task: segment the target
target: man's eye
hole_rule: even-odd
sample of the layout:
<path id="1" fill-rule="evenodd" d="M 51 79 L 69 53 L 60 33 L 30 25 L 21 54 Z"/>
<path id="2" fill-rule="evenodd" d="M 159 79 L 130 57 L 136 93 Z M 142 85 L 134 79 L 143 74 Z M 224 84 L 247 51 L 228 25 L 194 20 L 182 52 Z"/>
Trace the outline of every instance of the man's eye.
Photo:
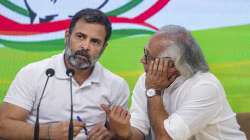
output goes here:
<path id="1" fill-rule="evenodd" d="M 82 38 L 84 37 L 81 35 L 77 35 L 77 37 L 81 39 Z"/>
<path id="2" fill-rule="evenodd" d="M 94 45 L 98 45 L 98 46 L 102 43 L 98 40 L 92 40 L 92 42 Z"/>

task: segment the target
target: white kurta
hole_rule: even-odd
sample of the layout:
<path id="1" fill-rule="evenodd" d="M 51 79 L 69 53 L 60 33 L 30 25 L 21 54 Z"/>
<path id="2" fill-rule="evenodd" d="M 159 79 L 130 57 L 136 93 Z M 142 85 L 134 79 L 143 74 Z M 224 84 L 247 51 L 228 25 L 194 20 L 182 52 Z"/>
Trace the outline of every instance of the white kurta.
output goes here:
<path id="1" fill-rule="evenodd" d="M 47 78 L 45 72 L 47 68 L 53 68 L 55 71 L 55 76 L 51 77 L 48 84 L 41 102 L 40 111 L 40 123 L 45 123 L 62 121 L 66 121 L 70 119 L 70 84 L 68 76 L 66 74 L 66 69 L 63 58 L 63 53 L 50 58 L 30 64 L 20 70 L 10 87 L 4 101 L 21 107 L 29 111 L 30 113 L 27 119 L 28 123 L 34 124 L 36 117 L 38 101 L 41 96 L 43 87 Z M 106 120 L 106 113 L 101 109 L 100 105 L 105 104 L 109 106 L 120 105 L 127 109 L 127 102 L 129 95 L 129 88 L 127 82 L 123 79 L 104 68 L 100 63 L 96 63 L 93 71 L 89 78 L 81 85 L 78 85 L 74 79 L 73 82 L 73 92 L 74 120 L 78 116 L 86 123 L 88 131 L 96 124 L 100 122 L 104 124 Z M 83 131 L 75 139 L 87 139 Z"/>
<path id="2" fill-rule="evenodd" d="M 209 73 L 202 73 L 198 72 L 193 76 L 185 81 L 182 77 L 177 78 L 174 83 L 171 84 L 169 88 L 165 89 L 163 96 L 163 101 L 165 109 L 168 112 L 169 116 L 164 122 L 165 129 L 170 136 L 174 140 L 246 140 L 244 133 L 239 130 L 239 126 L 236 120 L 235 114 L 232 110 L 226 99 L 223 87 L 213 74 Z M 147 113 L 147 98 L 145 94 L 145 74 L 139 78 L 135 87 L 132 99 L 131 114 L 131 125 L 136 128 L 137 128 L 146 135 L 148 135 L 150 128 L 149 119 Z"/>

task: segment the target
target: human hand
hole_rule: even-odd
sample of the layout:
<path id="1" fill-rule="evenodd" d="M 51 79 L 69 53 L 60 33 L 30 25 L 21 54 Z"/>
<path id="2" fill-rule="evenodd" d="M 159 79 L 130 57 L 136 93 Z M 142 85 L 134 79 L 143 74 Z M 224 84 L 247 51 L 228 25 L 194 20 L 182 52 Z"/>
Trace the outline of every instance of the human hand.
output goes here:
<path id="1" fill-rule="evenodd" d="M 156 90 L 160 90 L 160 91 L 166 88 L 172 83 L 173 83 L 175 79 L 180 75 L 174 66 L 174 62 L 171 60 L 163 58 L 156 58 L 155 60 L 150 62 L 149 67 L 149 68 L 146 74 L 146 78 L 145 83 L 146 89 L 148 89 L 152 88 Z"/>
<path id="2" fill-rule="evenodd" d="M 101 106 L 102 108 L 106 113 L 109 118 L 109 120 L 110 130 L 115 133 L 118 137 L 125 139 L 129 138 L 131 135 L 130 117 L 131 117 L 129 112 L 121 107 L 119 106 L 115 106 L 111 109 L 106 105 L 102 104 Z"/>
<path id="3" fill-rule="evenodd" d="M 69 121 L 63 121 L 65 122 L 61 122 L 49 124 L 50 125 L 48 129 L 49 134 L 49 138 L 55 140 L 66 140 L 68 139 L 68 135 Z M 73 135 L 74 137 L 78 135 L 85 125 L 83 122 L 81 122 L 74 120 L 73 123 L 74 128 L 73 129 L 74 131 Z"/>
<path id="4" fill-rule="evenodd" d="M 88 140 L 111 140 L 114 136 L 114 134 L 107 129 L 102 123 L 99 123 L 96 125 L 89 131 Z"/>

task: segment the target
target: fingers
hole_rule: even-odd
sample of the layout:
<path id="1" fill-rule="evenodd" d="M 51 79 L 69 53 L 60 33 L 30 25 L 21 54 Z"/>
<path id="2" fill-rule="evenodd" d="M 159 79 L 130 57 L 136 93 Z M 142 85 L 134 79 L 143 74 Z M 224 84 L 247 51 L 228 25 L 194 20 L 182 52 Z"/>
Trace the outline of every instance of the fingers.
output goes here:
<path id="1" fill-rule="evenodd" d="M 158 67 L 157 72 L 157 76 L 161 75 L 163 71 L 164 67 L 164 60 L 163 59 L 159 59 Z"/>
<path id="2" fill-rule="evenodd" d="M 120 117 L 121 117 L 122 111 L 123 113 L 123 108 L 118 106 L 115 106 L 113 112 L 113 116 L 115 114 Z"/>
<path id="3" fill-rule="evenodd" d="M 153 74 L 151 75 L 157 75 L 158 73 L 158 68 L 160 60 L 159 58 L 156 58 L 154 62 L 153 63 L 153 68 L 151 73 Z"/>
<path id="4" fill-rule="evenodd" d="M 163 66 L 162 71 L 163 73 L 167 73 L 168 69 L 168 65 L 169 61 L 168 60 L 164 60 L 166 61 L 163 61 Z"/>
<path id="5" fill-rule="evenodd" d="M 177 72 L 177 71 L 174 65 L 174 62 L 171 60 L 167 58 L 156 58 L 155 60 L 150 62 L 149 65 L 148 70 L 146 74 L 146 76 L 145 85 L 147 89 L 152 88 L 156 89 L 161 90 L 168 87 L 176 78 L 177 76 L 172 72 L 170 72 L 174 70 L 176 74 Z"/>
<path id="6" fill-rule="evenodd" d="M 104 127 L 102 123 L 98 123 L 95 127 L 91 129 L 88 137 L 88 140 L 103 140 L 108 138 L 109 136 L 111 139 L 111 135 L 110 133 L 107 129 L 107 128 Z"/>
<path id="7" fill-rule="evenodd" d="M 88 136 L 88 140 L 94 140 L 94 139 L 96 136 L 95 135 L 98 131 L 101 124 L 97 124 L 96 126 L 91 129 Z"/>
<path id="8" fill-rule="evenodd" d="M 148 73 L 151 75 L 157 75 L 157 74 L 159 70 L 160 61 L 162 61 L 162 59 L 158 58 L 154 59 L 156 60 L 150 61 L 149 66 Z"/>
<path id="9" fill-rule="evenodd" d="M 86 127 L 85 123 L 78 121 L 74 120 L 73 122 L 74 130 L 74 136 L 75 136 L 80 133 L 81 130 L 85 127 Z"/>
<path id="10" fill-rule="evenodd" d="M 74 127 L 73 137 L 74 135 L 74 137 L 78 135 L 80 133 L 81 129 L 79 128 Z"/>
<path id="11" fill-rule="evenodd" d="M 151 75 L 153 69 L 153 65 L 154 63 L 155 62 L 151 61 L 150 60 L 148 68 L 147 75 Z"/>
<path id="12" fill-rule="evenodd" d="M 83 127 L 81 128 L 85 127 L 85 123 L 80 121 L 74 120 L 73 121 L 73 125 L 77 127 Z"/>
<path id="13" fill-rule="evenodd" d="M 121 112 L 121 116 L 122 118 L 126 118 L 128 114 L 128 111 L 124 110 Z"/>
<path id="14" fill-rule="evenodd" d="M 106 113 L 107 114 L 109 115 L 111 111 L 107 105 L 103 104 L 101 104 L 101 107 Z"/>
<path id="15" fill-rule="evenodd" d="M 103 110 L 107 110 L 104 112 L 108 112 L 109 113 L 108 118 L 109 116 L 109 120 L 110 122 L 109 123 L 128 121 L 130 120 L 130 114 L 127 110 L 120 106 L 114 106 L 110 109 L 109 107 L 108 110 L 106 105 L 101 105 L 103 109 Z"/>
<path id="16" fill-rule="evenodd" d="M 126 119 L 124 118 L 128 115 L 126 114 L 129 114 L 127 110 L 120 106 L 114 106 L 111 111 L 110 116 L 117 117 L 121 119 Z"/>
<path id="17" fill-rule="evenodd" d="M 157 77 L 161 77 L 168 74 L 168 71 L 167 73 L 168 69 L 168 64 L 169 60 L 165 59 L 159 59 L 159 63 L 157 71 Z"/>
<path id="18" fill-rule="evenodd" d="M 103 128 L 100 128 L 98 132 L 97 131 L 95 140 L 102 140 L 108 137 L 109 137 L 110 133 L 105 127 L 101 127 Z"/>
<path id="19" fill-rule="evenodd" d="M 129 121 L 131 117 L 131 115 L 127 110 L 127 113 L 125 119 L 127 121 Z"/>
<path id="20" fill-rule="evenodd" d="M 103 131 L 100 131 L 100 135 L 95 139 L 98 140 L 108 140 L 112 139 L 112 137 L 111 132 L 110 132 L 107 130 Z"/>
<path id="21" fill-rule="evenodd" d="M 50 137 L 53 139 L 61 139 L 59 140 L 67 139 L 68 137 L 68 133 L 69 123 L 71 122 L 67 121 L 62 122 L 52 123 L 49 130 L 50 134 Z M 86 125 L 82 122 L 78 122 L 80 121 L 73 120 L 73 135 L 74 137 L 78 135 L 85 126 Z"/>
<path id="22" fill-rule="evenodd" d="M 150 62 L 148 72 L 149 75 L 160 76 L 161 76 L 163 72 L 167 72 L 167 71 L 169 64 L 169 60 L 165 59 L 157 58 L 155 60 Z"/>

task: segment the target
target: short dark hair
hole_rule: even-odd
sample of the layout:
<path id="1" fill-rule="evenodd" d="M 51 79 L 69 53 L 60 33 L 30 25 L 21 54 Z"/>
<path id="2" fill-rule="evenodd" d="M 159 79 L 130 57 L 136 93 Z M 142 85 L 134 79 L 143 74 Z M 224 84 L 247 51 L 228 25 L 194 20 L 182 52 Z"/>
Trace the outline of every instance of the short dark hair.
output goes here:
<path id="1" fill-rule="evenodd" d="M 97 9 L 93 9 L 87 8 L 88 9 L 83 9 L 77 12 L 71 19 L 70 25 L 69 28 L 69 33 L 71 34 L 78 20 L 83 19 L 85 22 L 90 23 L 95 23 L 100 24 L 105 26 L 106 35 L 105 40 L 106 43 L 110 38 L 112 30 L 111 23 L 106 15 L 101 11 Z"/>

